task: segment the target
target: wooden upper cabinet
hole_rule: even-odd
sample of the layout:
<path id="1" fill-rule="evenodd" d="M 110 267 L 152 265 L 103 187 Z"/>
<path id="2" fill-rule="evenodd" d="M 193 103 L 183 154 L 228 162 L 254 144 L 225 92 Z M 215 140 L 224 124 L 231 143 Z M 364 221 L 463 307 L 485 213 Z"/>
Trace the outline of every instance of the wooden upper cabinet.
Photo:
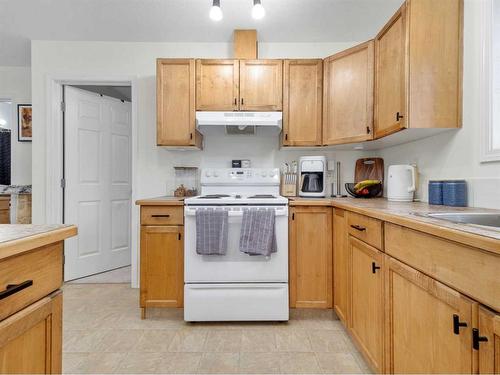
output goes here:
<path id="1" fill-rule="evenodd" d="M 407 0 L 375 38 L 375 107 L 374 116 L 375 138 L 379 138 L 405 128 L 461 128 L 462 118 L 463 0 Z"/>
<path id="2" fill-rule="evenodd" d="M 335 208 L 333 215 L 333 301 L 333 306 L 336 313 L 342 322 L 347 325 L 349 320 L 349 258 L 348 239 L 346 211 Z"/>
<path id="3" fill-rule="evenodd" d="M 243 111 L 281 111 L 283 99 L 283 60 L 240 60 L 240 104 L 239 109 Z"/>
<path id="4" fill-rule="evenodd" d="M 196 109 L 200 111 L 231 111 L 238 110 L 239 96 L 239 60 L 206 60 L 196 60 Z"/>
<path id="5" fill-rule="evenodd" d="M 409 98 L 409 111 L 408 128 L 454 128 L 461 127 L 462 121 L 462 84 L 463 34 L 463 0 L 408 0 L 409 56 Z"/>
<path id="6" fill-rule="evenodd" d="M 481 306 L 479 309 L 479 323 L 478 328 L 473 331 L 473 345 L 479 354 L 479 374 L 500 374 L 500 314 L 496 313 Z"/>
<path id="7" fill-rule="evenodd" d="M 384 339 L 384 331 L 383 274 L 384 270 L 383 261 L 383 253 L 356 238 L 349 236 L 349 260 L 350 268 L 349 272 L 350 286 L 350 319 L 349 328 L 354 339 L 358 344 L 362 353 L 376 373 L 384 373 Z"/>
<path id="8" fill-rule="evenodd" d="M 157 144 L 160 146 L 195 146 L 201 149 L 202 136 L 196 131 L 195 124 L 195 59 L 157 59 Z"/>
<path id="9" fill-rule="evenodd" d="M 386 357 L 388 362 L 386 372 L 391 373 L 425 373 L 429 374 L 440 373 L 474 373 L 474 352 L 472 346 L 472 328 L 474 312 L 478 305 L 459 293 L 416 270 L 386 255 L 386 308 L 388 312 L 386 328 Z"/>
<path id="10" fill-rule="evenodd" d="M 403 5 L 379 33 L 375 39 L 375 97 L 374 120 L 374 135 L 376 139 L 397 131 L 406 127 L 406 117 L 407 113 L 406 104 L 406 67 L 407 61 L 406 44 L 406 27 L 407 23 L 406 14 L 406 4 Z"/>
<path id="11" fill-rule="evenodd" d="M 326 207 L 312 206 L 310 207 L 299 206 L 291 208 L 290 227 L 289 265 L 290 307 L 295 308 L 332 308 L 332 207 Z"/>
<path id="12" fill-rule="evenodd" d="M 284 67 L 283 100 L 283 138 L 282 143 L 286 146 L 321 146 L 322 116 L 323 74 L 323 62 L 319 59 L 306 59 L 304 60 L 284 60 Z"/>
<path id="13" fill-rule="evenodd" d="M 323 144 L 330 145 L 371 140 L 373 136 L 373 111 L 374 81 L 374 41 L 369 41 L 324 59 L 324 102 L 323 111 L 324 115 L 323 126 Z"/>

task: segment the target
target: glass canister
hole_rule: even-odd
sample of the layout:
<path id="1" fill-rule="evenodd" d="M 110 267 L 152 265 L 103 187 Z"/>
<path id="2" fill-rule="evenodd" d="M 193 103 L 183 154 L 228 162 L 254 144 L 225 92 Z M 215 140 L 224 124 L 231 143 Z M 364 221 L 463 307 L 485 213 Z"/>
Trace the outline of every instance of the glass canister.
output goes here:
<path id="1" fill-rule="evenodd" d="M 175 173 L 175 179 L 174 196 L 179 197 L 189 197 L 198 195 L 199 189 L 199 171 L 197 167 L 187 167 L 182 166 L 178 167 L 174 167 Z"/>
<path id="2" fill-rule="evenodd" d="M 467 184 L 465 180 L 450 180 L 448 181 L 443 181 L 443 204 L 447 206 L 462 207 L 467 207 Z"/>
<path id="3" fill-rule="evenodd" d="M 443 205 L 443 181 L 430 180 L 428 184 L 428 198 L 429 204 L 434 205 Z"/>

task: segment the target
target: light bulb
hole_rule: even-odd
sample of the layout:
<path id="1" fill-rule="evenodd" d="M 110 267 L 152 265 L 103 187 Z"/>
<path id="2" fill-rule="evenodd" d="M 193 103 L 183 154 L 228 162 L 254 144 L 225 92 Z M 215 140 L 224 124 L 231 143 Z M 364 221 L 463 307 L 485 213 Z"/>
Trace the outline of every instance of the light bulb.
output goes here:
<path id="1" fill-rule="evenodd" d="M 218 21 L 222 20 L 223 16 L 223 14 L 220 5 L 220 0 L 213 0 L 213 5 L 211 8 L 209 13 L 209 17 L 214 21 Z"/>
<path id="2" fill-rule="evenodd" d="M 253 18 L 258 20 L 262 19 L 265 15 L 265 10 L 261 3 L 261 0 L 254 0 L 254 5 L 252 9 L 252 16 Z"/>

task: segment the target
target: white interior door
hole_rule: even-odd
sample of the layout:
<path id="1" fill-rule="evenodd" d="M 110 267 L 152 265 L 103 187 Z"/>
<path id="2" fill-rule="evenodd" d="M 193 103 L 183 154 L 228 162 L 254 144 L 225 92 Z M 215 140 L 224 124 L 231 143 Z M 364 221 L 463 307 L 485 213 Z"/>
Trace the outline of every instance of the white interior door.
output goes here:
<path id="1" fill-rule="evenodd" d="M 131 103 L 66 86 L 65 91 L 66 112 L 65 119 L 65 223 L 78 225 L 78 236 L 65 241 L 65 280 L 70 280 L 129 265 L 131 260 Z"/>

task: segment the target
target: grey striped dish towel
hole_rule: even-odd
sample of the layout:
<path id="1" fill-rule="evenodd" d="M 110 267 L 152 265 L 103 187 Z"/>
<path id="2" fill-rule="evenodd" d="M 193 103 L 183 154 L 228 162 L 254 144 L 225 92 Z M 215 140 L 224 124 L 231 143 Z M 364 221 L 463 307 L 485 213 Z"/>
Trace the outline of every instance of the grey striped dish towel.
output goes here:
<path id="1" fill-rule="evenodd" d="M 240 234 L 240 241 L 239 246 L 241 252 L 251 255 L 256 255 L 269 256 L 273 253 L 277 252 L 275 233 L 275 213 L 274 209 L 255 209 L 244 210 L 243 215 L 242 226 Z"/>
<path id="2" fill-rule="evenodd" d="M 227 251 L 228 227 L 228 211 L 224 210 L 204 209 L 198 209 L 196 212 L 196 253 L 202 255 L 225 255 Z"/>

